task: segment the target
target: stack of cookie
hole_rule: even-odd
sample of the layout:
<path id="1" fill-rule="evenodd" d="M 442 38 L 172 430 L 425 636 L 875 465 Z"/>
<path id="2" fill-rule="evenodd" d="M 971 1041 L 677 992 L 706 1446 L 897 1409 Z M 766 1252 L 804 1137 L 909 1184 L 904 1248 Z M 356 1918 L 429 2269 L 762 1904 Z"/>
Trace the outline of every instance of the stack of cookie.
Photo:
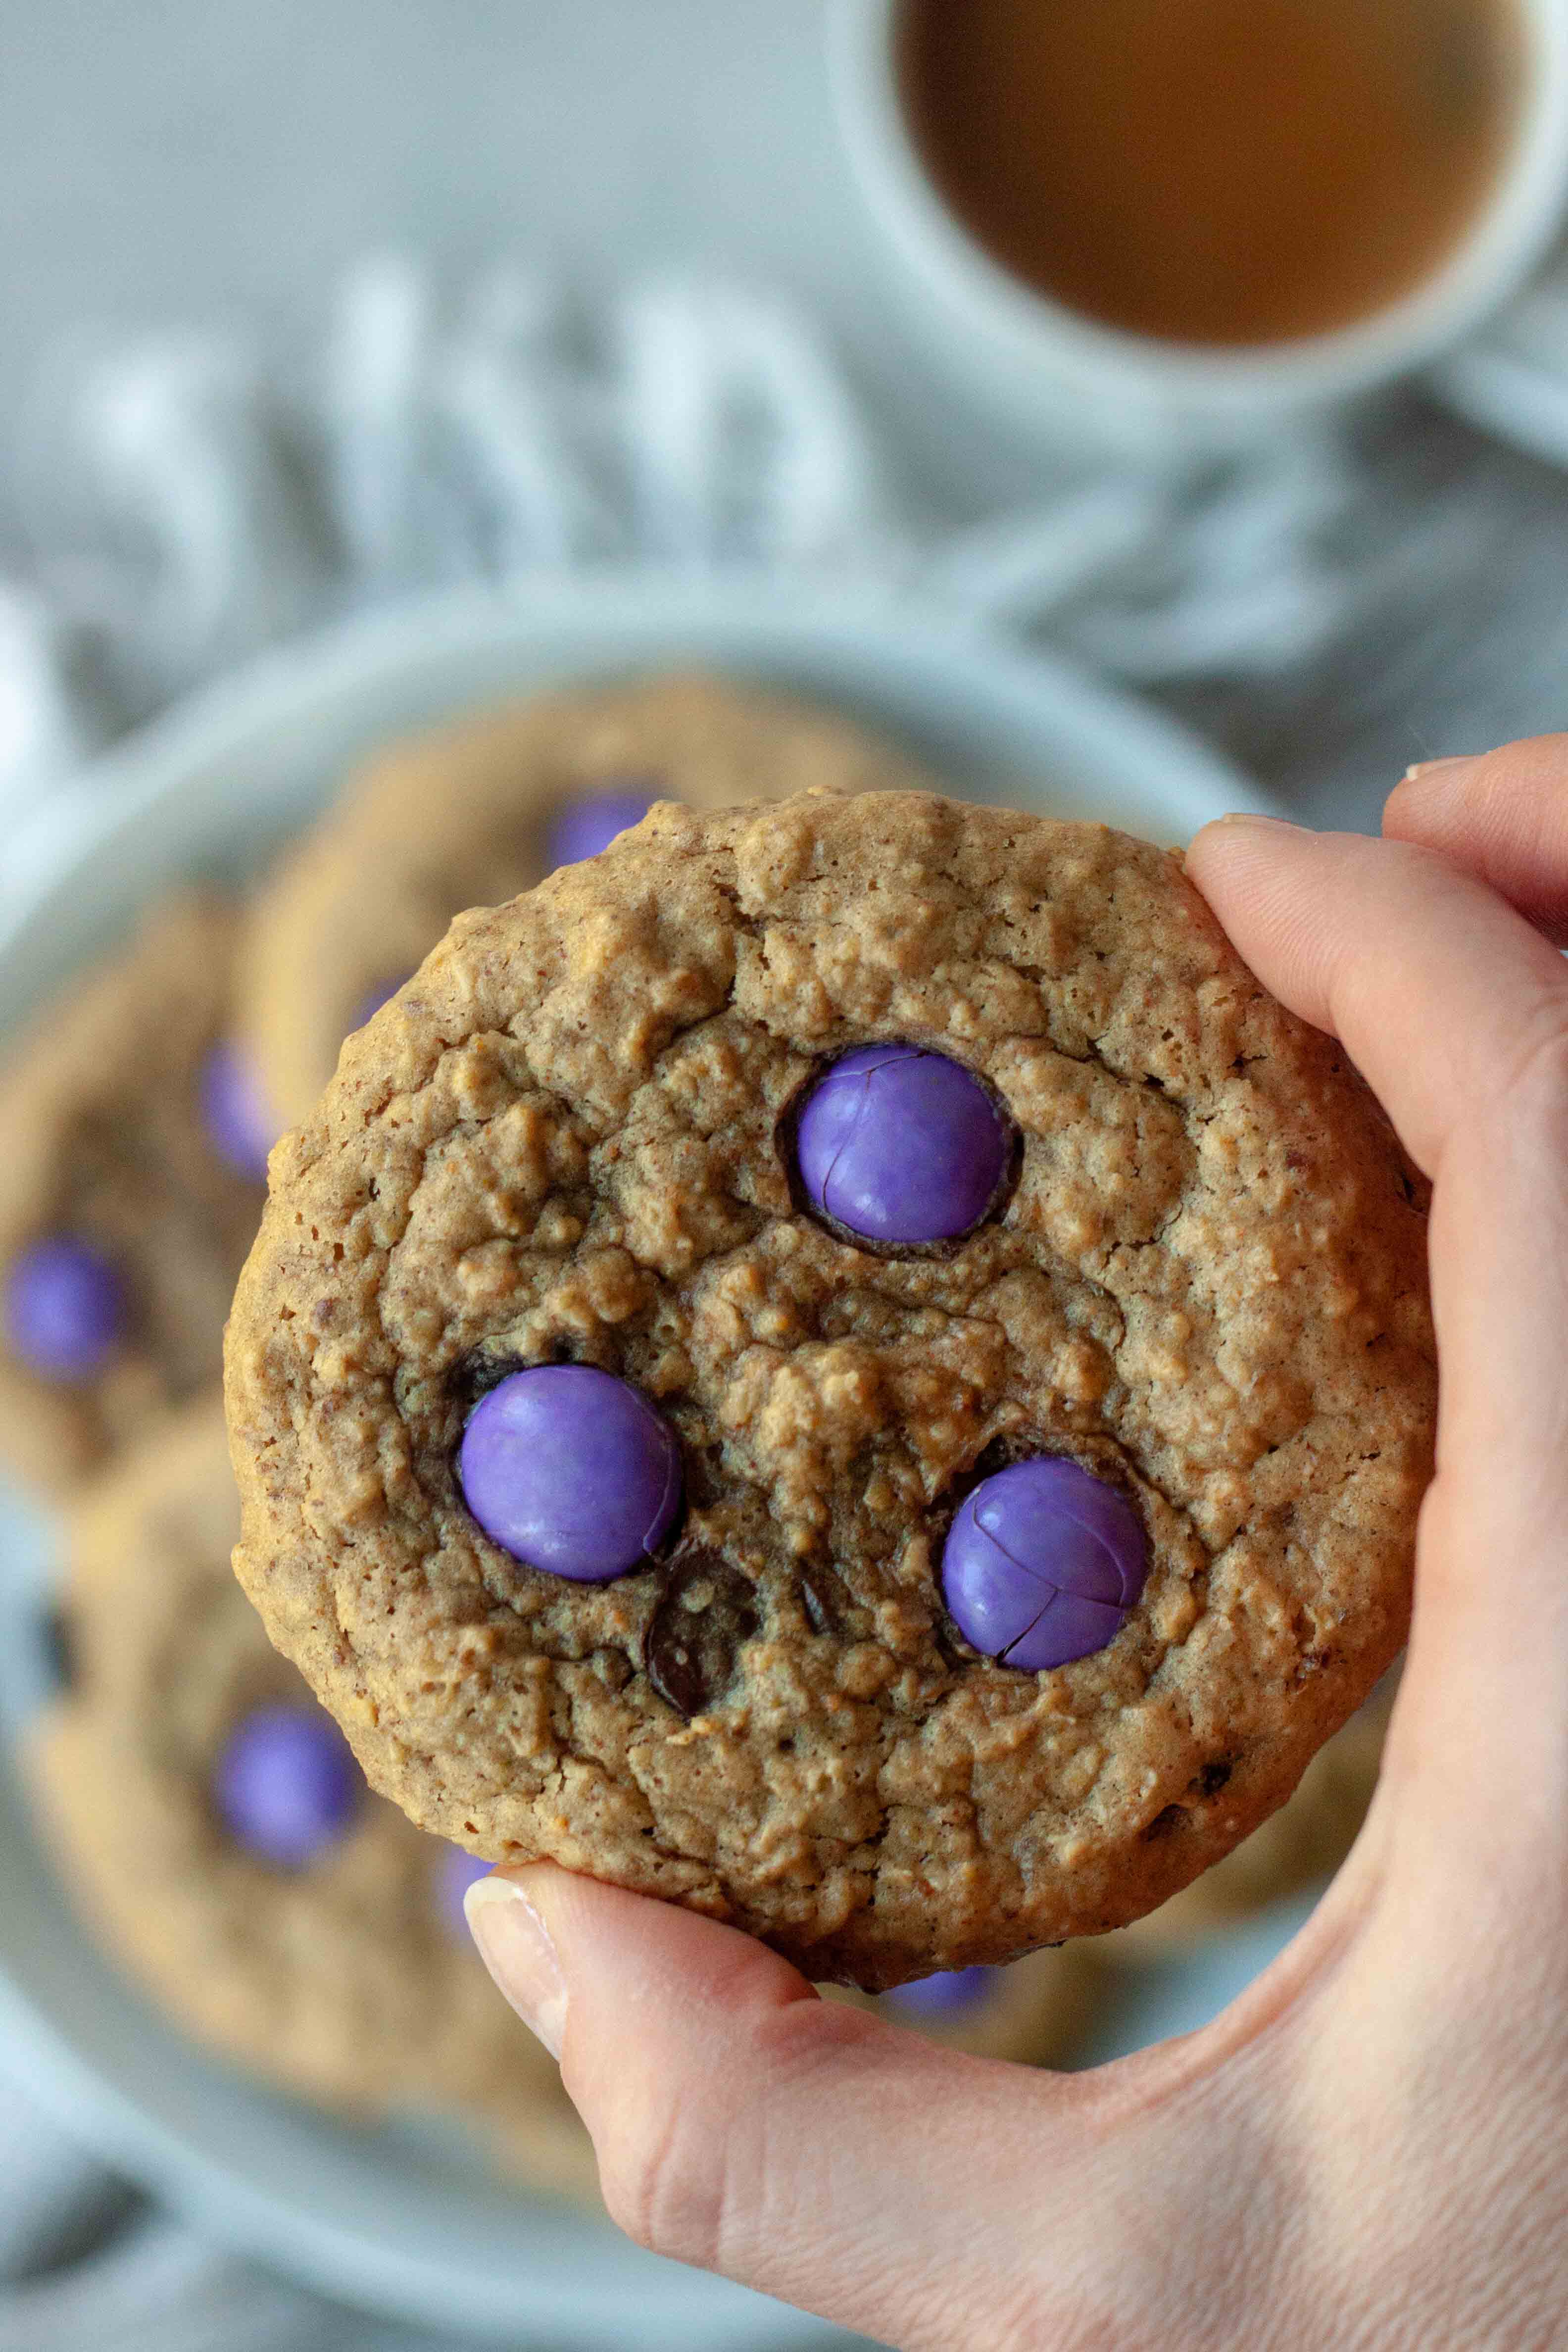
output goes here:
<path id="1" fill-rule="evenodd" d="M 460 1892 L 478 1864 L 369 1792 L 331 1718 L 272 1646 L 228 1568 L 238 1519 L 218 1393 L 224 1318 L 263 1209 L 269 1149 L 331 1078 L 341 1043 L 415 970 L 460 908 L 506 898 L 555 867 L 593 856 L 662 797 L 709 809 L 821 785 L 844 794 L 924 782 L 900 751 L 837 717 L 782 697 L 686 677 L 539 698 L 387 749 L 352 778 L 322 820 L 244 900 L 206 887 L 176 892 L 150 910 L 137 936 L 37 1016 L 0 1078 L 10 1147 L 0 1173 L 0 1427 L 16 1471 L 63 1507 L 62 1692 L 34 1742 L 37 1781 L 58 1852 L 83 1914 L 170 2011 L 209 2044 L 297 2093 L 369 2119 L 392 2109 L 460 2109 L 522 2176 L 547 2187 L 586 2188 L 592 2163 L 552 2067 L 492 1993 L 461 1929 Z M 1064 1952 L 1006 1972 L 969 1970 L 909 1991 L 902 2012 L 939 2037 L 992 2054 L 1051 2062 L 1066 2053 L 1097 1979 L 1092 1961 Z"/>

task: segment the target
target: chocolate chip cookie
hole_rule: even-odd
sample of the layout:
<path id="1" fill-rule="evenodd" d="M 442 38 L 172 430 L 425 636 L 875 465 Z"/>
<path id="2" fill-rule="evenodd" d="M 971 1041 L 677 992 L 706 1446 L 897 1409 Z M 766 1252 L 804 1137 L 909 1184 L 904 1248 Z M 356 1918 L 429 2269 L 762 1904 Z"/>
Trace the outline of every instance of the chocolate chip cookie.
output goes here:
<path id="1" fill-rule="evenodd" d="M 1334 1044 L 1280 1008 L 1244 968 L 1173 856 L 1119 835 L 914 794 L 806 795 L 718 815 L 665 804 L 604 854 L 497 909 L 470 911 L 347 1050 L 320 1108 L 275 1154 L 272 1198 L 229 1325 L 227 1400 L 244 1516 L 235 1565 L 278 1642 L 340 1718 L 371 1780 L 423 1824 L 494 1860 L 540 1854 L 739 1924 L 823 1978 L 879 1989 L 1124 1924 L 1183 1886 L 1275 1810 L 1404 1641 L 1416 1510 L 1430 1469 L 1435 1398 L 1423 1192 L 1380 1110 Z"/>
<path id="2" fill-rule="evenodd" d="M 920 786 L 928 780 L 893 746 L 833 713 L 784 695 L 690 675 L 538 695 L 387 747 L 350 781 L 341 803 L 260 891 L 241 970 L 242 1034 L 282 1127 L 304 1118 L 332 1073 L 342 1040 L 418 965 L 459 910 L 510 897 L 557 866 L 595 855 L 662 797 L 709 808 L 787 795 L 815 782 L 839 790 Z"/>
<path id="3" fill-rule="evenodd" d="M 586 2189 L 594 2178 L 590 2150 L 547 2055 L 518 2025 L 484 1973 L 461 1920 L 461 1892 L 478 1867 L 468 1854 L 425 1834 L 366 1788 L 336 1726 L 271 1644 L 227 1566 L 238 1516 L 219 1398 L 211 1392 L 82 1493 L 70 1512 L 63 1606 L 69 1685 L 37 1733 L 37 1772 L 77 1900 L 111 1948 L 184 2027 L 270 2081 L 369 2119 L 393 2109 L 461 2110 L 503 2147 L 510 2166 L 542 2186 Z"/>
<path id="4" fill-rule="evenodd" d="M 264 1195 L 266 1139 L 247 1129 L 247 1087 L 226 1037 L 230 980 L 239 915 L 218 897 L 188 894 L 162 903 L 129 946 L 108 959 L 37 1018 L 0 1076 L 0 1121 L 8 1140 L 0 1166 L 0 1424 L 10 1458 L 26 1477 L 59 1490 L 150 1425 L 169 1406 L 214 1383 L 220 1366 L 222 1328 L 234 1283 L 255 1233 Z"/>

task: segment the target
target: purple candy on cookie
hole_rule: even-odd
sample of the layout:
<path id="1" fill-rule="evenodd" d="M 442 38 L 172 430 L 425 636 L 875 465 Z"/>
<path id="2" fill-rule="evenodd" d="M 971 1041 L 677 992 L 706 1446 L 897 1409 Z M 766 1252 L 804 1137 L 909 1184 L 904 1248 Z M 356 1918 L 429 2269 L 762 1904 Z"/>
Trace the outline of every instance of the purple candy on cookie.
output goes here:
<path id="1" fill-rule="evenodd" d="M 668 1423 L 634 1388 L 607 1372 L 584 1365 L 530 1367 L 509 1375 L 479 1402 L 469 1419 L 459 1449 L 458 1472 L 468 1508 L 492 1539 L 526 1566 L 578 1582 L 605 1582 L 635 1568 L 658 1545 L 674 1522 L 683 1492 L 679 1446 Z"/>
<path id="2" fill-rule="evenodd" d="M 260 1858 L 284 1869 L 302 1869 L 339 1840 L 350 1825 L 357 1805 L 361 1783 L 352 1753 L 332 1718 L 312 1704 L 277 1703 L 254 1708 L 236 1726 L 218 1758 L 211 1790 L 218 1814 L 238 1843 Z"/>
<path id="3" fill-rule="evenodd" d="M 895 1042 L 856 1049 L 837 1060 L 810 1091 L 796 1124 L 795 1149 L 800 1181 L 813 1207 L 851 1233 L 886 1245 L 920 1245 L 955 1238 L 973 1227 L 990 1210 L 1006 1174 L 1013 1151 L 1012 1129 L 984 1086 L 973 1073 L 947 1056 Z"/>
<path id="4" fill-rule="evenodd" d="M 983 1481 L 963 1502 L 948 1534 L 942 1559 L 942 1584 L 948 1611 L 967 1642 L 999 1662 L 1030 1673 L 1054 1668 L 1097 1651 L 1112 1640 L 1141 1596 L 1147 1571 L 1146 1538 L 1140 1515 L 1125 1495 L 1065 1457 L 1039 1456 L 1016 1465 Z"/>
<path id="5" fill-rule="evenodd" d="M 548 833 L 547 856 L 551 870 L 591 858 L 610 845 L 622 833 L 639 824 L 659 799 L 668 797 L 654 782 L 627 779 L 624 782 L 613 783 L 565 803 L 557 813 Z"/>
<path id="6" fill-rule="evenodd" d="M 209 1138 L 220 1156 L 237 1173 L 262 1182 L 266 1181 L 268 1154 L 280 1131 L 258 1076 L 247 1058 L 231 1042 L 222 1041 L 210 1049 L 200 1073 L 199 1090 L 204 1120 Z"/>
<path id="7" fill-rule="evenodd" d="M 126 1302 L 120 1275 L 110 1260 L 92 1245 L 72 1235 L 51 1235 L 28 1245 L 13 1262 L 6 1278 L 4 1301 L 5 1335 L 12 1351 L 37 1375 L 64 1384 L 89 1381 L 104 1369 L 123 1339 Z"/>

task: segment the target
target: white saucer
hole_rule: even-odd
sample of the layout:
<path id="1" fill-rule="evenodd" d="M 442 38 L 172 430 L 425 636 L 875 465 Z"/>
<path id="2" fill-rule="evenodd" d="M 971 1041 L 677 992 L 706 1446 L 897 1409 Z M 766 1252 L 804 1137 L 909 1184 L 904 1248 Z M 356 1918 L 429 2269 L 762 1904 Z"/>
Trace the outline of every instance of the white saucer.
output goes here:
<path id="1" fill-rule="evenodd" d="M 1255 787 L 1172 723 L 1060 664 L 999 649 L 901 608 L 754 583 L 614 573 L 503 597 L 468 593 L 356 625 L 271 656 L 98 762 L 51 818 L 53 876 L 0 910 L 0 1001 L 6 1024 L 128 926 L 148 895 L 179 876 L 248 873 L 318 806 L 348 760 L 381 738 L 483 698 L 542 683 L 689 661 L 807 690 L 903 736 L 970 797 L 1105 820 L 1176 844 L 1225 808 L 1268 805 Z M 603 2223 L 500 2187 L 465 2149 L 411 2131 L 360 2135 L 259 2088 L 204 2058 L 135 1995 L 79 1933 L 34 1837 L 23 1789 L 11 1761 L 0 1770 L 0 2044 L 21 2053 L 30 2084 L 81 2138 L 225 2241 L 346 2300 L 524 2347 L 587 2352 L 634 2342 L 643 2352 L 769 2352 L 844 2340 L 774 2304 L 641 2253 Z M 16 1500 L 0 1511 L 0 1701 L 12 1728 L 37 1692 L 28 1670 L 49 1543 L 47 1526 Z"/>

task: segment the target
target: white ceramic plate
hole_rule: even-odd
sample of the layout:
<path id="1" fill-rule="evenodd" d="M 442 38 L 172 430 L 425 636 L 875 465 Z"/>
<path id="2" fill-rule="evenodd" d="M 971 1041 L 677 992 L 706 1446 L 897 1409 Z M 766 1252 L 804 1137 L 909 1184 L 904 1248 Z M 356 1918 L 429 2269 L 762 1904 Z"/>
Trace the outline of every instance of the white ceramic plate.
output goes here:
<path id="1" fill-rule="evenodd" d="M 128 926 L 144 898 L 176 876 L 247 874 L 318 806 L 346 762 L 381 738 L 510 689 L 689 661 L 809 691 L 901 736 L 971 797 L 1109 821 L 1174 844 L 1226 807 L 1267 805 L 1254 787 L 1173 724 L 1053 661 L 1003 651 L 900 608 L 720 579 L 697 583 L 620 572 L 504 598 L 465 593 L 284 650 L 207 693 L 97 765 L 51 820 L 60 856 L 53 877 L 0 913 L 0 1004 L 6 1024 Z M 500 2187 L 465 2149 L 417 2133 L 356 2134 L 245 2082 L 198 2054 L 131 1991 L 78 1933 L 37 1844 L 14 1766 L 0 1778 L 0 2032 L 24 2052 L 30 2079 L 81 2137 L 225 2240 L 351 2301 L 522 2346 L 598 2352 L 611 2343 L 697 2352 L 826 2343 L 826 2331 L 777 2305 L 640 2253 L 605 2225 Z M 36 1696 L 37 1598 L 47 1578 L 48 1529 L 19 1500 L 0 1515 L 0 1702 L 14 1724 Z"/>

